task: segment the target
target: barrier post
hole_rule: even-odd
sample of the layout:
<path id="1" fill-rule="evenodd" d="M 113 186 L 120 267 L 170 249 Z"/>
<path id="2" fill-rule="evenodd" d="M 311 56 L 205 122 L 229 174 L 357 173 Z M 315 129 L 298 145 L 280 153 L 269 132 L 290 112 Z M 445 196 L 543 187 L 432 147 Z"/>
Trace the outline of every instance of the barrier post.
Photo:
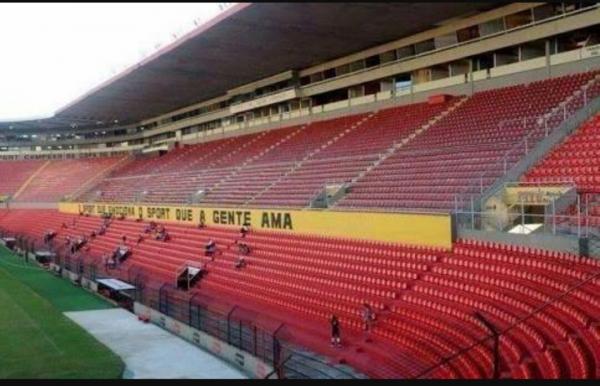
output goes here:
<path id="1" fill-rule="evenodd" d="M 230 311 L 227 315 L 227 343 L 230 344 L 231 344 L 231 319 L 230 321 L 231 316 L 234 311 L 238 306 L 236 304 Z"/>
<path id="2" fill-rule="evenodd" d="M 577 196 L 577 214 L 578 216 L 577 221 L 577 235 L 579 239 L 581 236 L 581 206 L 580 208 L 581 202 L 581 198 L 579 194 Z"/>
<path id="3" fill-rule="evenodd" d="M 239 348 L 242 349 L 243 349 L 242 332 L 242 322 L 240 318 L 239 323 L 239 332 L 238 330 L 239 338 Z"/>
<path id="4" fill-rule="evenodd" d="M 192 319 L 192 306 L 193 300 L 198 294 L 199 293 L 195 293 L 195 294 L 191 296 L 188 302 L 188 325 L 193 326 Z M 200 314 L 201 313 L 197 312 L 198 318 L 198 329 L 201 330 L 200 325 L 201 325 L 200 320 Z"/>
<path id="5" fill-rule="evenodd" d="M 485 318 L 478 312 L 475 312 L 474 316 L 489 330 L 494 340 L 493 353 L 494 356 L 492 374 L 492 379 L 500 379 L 499 352 L 499 334 L 495 327 Z"/>
<path id="6" fill-rule="evenodd" d="M 524 205 L 523 198 L 521 198 L 521 221 L 522 229 L 524 232 Z"/>
<path id="7" fill-rule="evenodd" d="M 257 355 L 257 328 L 255 324 L 253 327 L 253 335 L 254 353 L 255 358 Z"/>
<path id="8" fill-rule="evenodd" d="M 470 197 L 471 205 L 471 229 L 474 230 L 475 228 L 475 220 L 474 205 L 473 196 Z"/>
<path id="9" fill-rule="evenodd" d="M 585 207 L 585 234 L 586 238 L 589 237 L 589 196 L 590 195 L 586 194 L 585 199 L 586 200 Z"/>
<path id="10" fill-rule="evenodd" d="M 553 198 L 552 201 L 552 234 L 555 235 L 556 233 L 556 219 L 555 202 L 555 198 Z"/>
<path id="11" fill-rule="evenodd" d="M 273 367 L 277 369 L 278 367 L 279 369 L 280 361 L 281 347 L 279 341 L 277 337 L 277 335 L 281 328 L 283 328 L 284 324 L 282 322 L 274 332 L 272 336 L 273 342 Z M 282 370 L 280 367 L 279 371 L 278 376 L 281 380 L 283 373 L 282 375 Z"/>
<path id="12" fill-rule="evenodd" d="M 496 216 L 497 226 L 497 228 L 496 229 L 500 231 L 504 230 L 501 227 L 500 217 L 498 216 Z"/>
<path id="13" fill-rule="evenodd" d="M 168 294 L 165 293 L 163 296 L 164 287 L 168 284 L 166 283 L 160 287 L 159 292 L 159 311 L 165 315 L 169 315 L 168 310 Z"/>

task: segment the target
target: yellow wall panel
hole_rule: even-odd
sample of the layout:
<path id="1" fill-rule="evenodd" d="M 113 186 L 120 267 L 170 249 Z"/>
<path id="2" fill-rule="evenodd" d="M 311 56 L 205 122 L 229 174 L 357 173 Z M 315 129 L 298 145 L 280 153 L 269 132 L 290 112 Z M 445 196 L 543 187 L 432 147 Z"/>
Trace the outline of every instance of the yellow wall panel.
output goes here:
<path id="1" fill-rule="evenodd" d="M 414 214 L 317 210 L 248 209 L 244 208 L 217 208 L 186 206 L 80 203 L 59 203 L 59 211 L 69 213 L 86 213 L 92 215 L 101 215 L 105 213 L 111 213 L 115 215 L 125 214 L 126 218 L 173 222 L 191 225 L 197 225 L 203 218 L 206 225 L 234 226 L 239 227 L 247 222 L 255 229 L 269 230 L 370 240 L 408 244 L 432 246 L 447 248 L 451 248 L 451 217 L 446 214 Z"/>

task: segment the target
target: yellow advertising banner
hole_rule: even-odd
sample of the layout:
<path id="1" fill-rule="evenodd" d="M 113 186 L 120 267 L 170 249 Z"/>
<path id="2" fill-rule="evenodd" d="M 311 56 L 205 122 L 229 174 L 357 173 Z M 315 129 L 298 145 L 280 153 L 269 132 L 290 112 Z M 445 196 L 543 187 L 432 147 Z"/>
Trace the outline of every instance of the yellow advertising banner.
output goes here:
<path id="1" fill-rule="evenodd" d="M 446 214 L 416 214 L 315 210 L 301 210 L 238 208 L 219 208 L 186 206 L 87 203 L 59 203 L 60 212 L 77 214 L 82 213 L 97 216 L 105 214 L 123 215 L 127 218 L 171 222 L 192 225 L 198 225 L 201 219 L 206 225 L 229 226 L 239 227 L 248 223 L 253 229 L 268 230 L 359 239 L 441 247 L 449 249 L 451 245 L 451 217 Z"/>

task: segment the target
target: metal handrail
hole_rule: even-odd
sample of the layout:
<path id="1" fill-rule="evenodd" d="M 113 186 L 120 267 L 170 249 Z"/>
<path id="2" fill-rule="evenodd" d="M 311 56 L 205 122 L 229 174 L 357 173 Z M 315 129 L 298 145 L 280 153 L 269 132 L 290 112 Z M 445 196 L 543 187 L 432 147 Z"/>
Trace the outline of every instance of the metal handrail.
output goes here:
<path id="1" fill-rule="evenodd" d="M 600 277 L 600 269 L 583 280 L 572 286 L 555 297 L 550 299 L 534 309 L 534 310 L 524 316 L 520 317 L 513 323 L 497 332 L 499 336 L 505 335 L 510 331 L 520 326 L 528 320 L 538 315 L 547 308 L 554 305 L 562 300 L 574 291 Z M 418 379 L 432 373 L 433 371 L 466 353 L 470 352 L 474 348 L 484 344 L 488 340 L 493 339 L 493 334 L 487 334 L 483 337 L 475 340 L 470 345 L 459 350 L 444 358 L 440 362 L 428 367 L 412 378 Z"/>
<path id="2" fill-rule="evenodd" d="M 481 173 L 476 177 L 472 179 L 473 183 L 469 184 L 455 196 L 455 202 L 458 203 L 458 197 L 464 196 L 466 192 L 479 185 L 480 190 L 480 194 L 483 193 L 483 178 L 497 171 L 496 166 L 503 164 L 503 176 L 508 172 L 509 156 L 521 148 L 527 155 L 532 147 L 531 139 L 535 134 L 539 134 L 543 129 L 543 138 L 547 137 L 559 126 L 576 113 L 568 111 L 568 104 L 580 96 L 582 97 L 583 107 L 587 106 L 592 96 L 588 96 L 588 89 L 600 83 L 600 79 L 595 77 L 553 108 L 547 113 L 541 116 L 536 125 L 519 141 L 504 153 L 503 157 L 491 167 Z M 551 127 L 549 127 L 549 121 L 558 114 L 563 118 Z M 579 90 L 582 94 L 576 94 Z"/>

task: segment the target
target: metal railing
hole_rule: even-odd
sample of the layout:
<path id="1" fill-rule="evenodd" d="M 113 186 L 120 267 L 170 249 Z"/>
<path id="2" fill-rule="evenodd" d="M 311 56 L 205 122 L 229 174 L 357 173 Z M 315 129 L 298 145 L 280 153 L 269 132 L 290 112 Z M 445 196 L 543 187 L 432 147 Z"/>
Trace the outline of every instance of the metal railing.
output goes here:
<path id="1" fill-rule="evenodd" d="M 589 210 L 595 205 L 600 206 L 600 196 L 595 194 L 577 194 L 571 204 L 562 210 L 557 210 L 556 199 L 550 199 L 546 206 L 538 205 L 540 213 L 532 212 L 529 208 L 529 203 L 523 200 L 516 203 L 513 207 L 509 208 L 504 216 L 492 211 L 479 211 L 475 209 L 474 198 L 470 199 L 470 208 L 460 208 L 454 212 L 457 229 L 485 231 L 507 231 L 520 225 L 518 233 L 522 231 L 574 237 L 596 239 L 600 238 L 600 215 L 595 214 L 599 212 Z M 574 191 L 574 185 L 567 181 L 564 186 Z M 531 183 L 523 186 L 543 186 L 543 184 Z"/>
<path id="2" fill-rule="evenodd" d="M 489 320 L 497 320 L 499 316 L 480 310 L 474 310 L 473 319 L 483 328 L 490 332 L 479 338 L 475 338 L 471 344 L 463 348 L 450 353 L 440 361 L 419 372 L 414 378 L 418 379 L 435 378 L 442 378 L 446 376 L 447 372 L 451 372 L 455 369 L 465 370 L 465 361 L 476 361 L 482 368 L 483 376 L 492 379 L 497 379 L 501 377 L 500 366 L 506 367 L 511 363 L 510 359 L 511 355 L 507 355 L 508 343 L 512 341 L 514 345 L 519 339 L 518 334 L 512 334 L 520 329 L 519 333 L 527 335 L 536 331 L 527 322 L 536 318 L 550 307 L 559 312 L 561 311 L 560 303 L 568 305 L 578 300 L 574 293 L 600 277 L 600 269 L 587 275 L 582 280 L 537 306 L 533 310 L 509 323 L 490 323 Z M 565 370 L 539 367 L 537 370 L 543 373 L 556 371 L 560 372 Z M 550 376 L 546 375 L 533 373 L 524 378 L 545 378 Z M 483 360 L 486 351 L 490 351 L 488 360 Z M 551 374 L 553 378 L 560 378 L 562 374 Z M 476 377 L 481 378 L 481 373 Z"/>
<path id="3" fill-rule="evenodd" d="M 496 180 L 502 177 L 525 156 L 539 143 L 572 117 L 578 111 L 588 106 L 591 101 L 600 95 L 600 77 L 597 76 L 546 114 L 538 117 L 532 116 L 501 121 L 498 125 L 499 130 L 512 125 L 523 130 L 525 135 L 507 150 L 499 160 L 468 182 L 463 189 L 456 194 L 455 201 L 455 209 L 462 208 L 470 202 L 470 198 L 474 191 L 481 195 L 490 186 L 486 181 Z"/>

